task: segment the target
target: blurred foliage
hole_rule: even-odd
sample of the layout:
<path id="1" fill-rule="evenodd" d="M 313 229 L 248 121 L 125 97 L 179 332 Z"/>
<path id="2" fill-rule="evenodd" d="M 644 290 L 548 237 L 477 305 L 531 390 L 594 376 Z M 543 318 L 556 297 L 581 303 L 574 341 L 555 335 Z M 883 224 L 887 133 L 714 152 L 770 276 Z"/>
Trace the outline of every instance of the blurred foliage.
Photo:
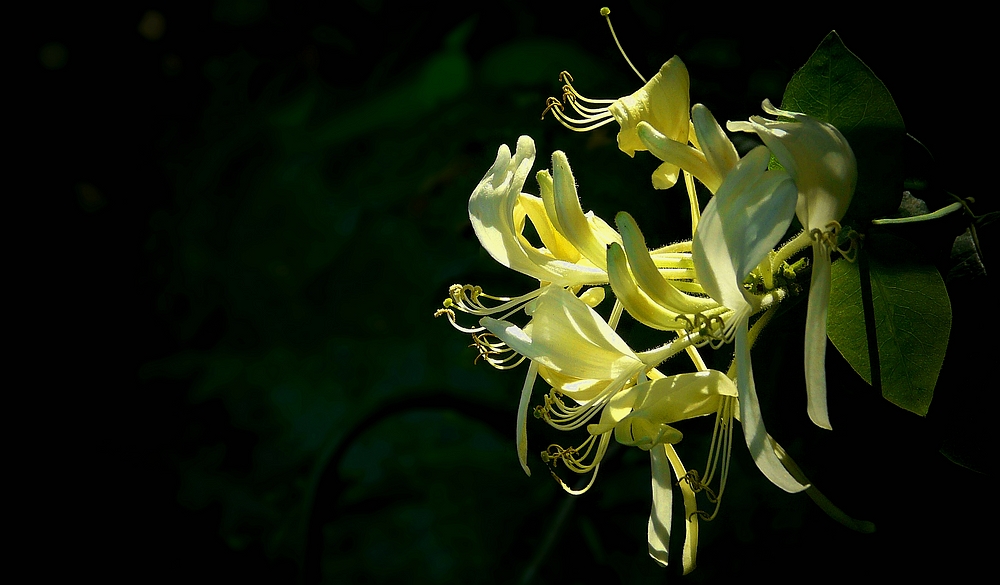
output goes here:
<path id="1" fill-rule="evenodd" d="M 651 189 L 652 156 L 623 156 L 609 128 L 579 136 L 539 117 L 547 95 L 559 94 L 558 71 L 570 69 L 580 90 L 596 97 L 619 97 L 638 88 L 593 7 L 526 7 L 512 1 L 459 11 L 374 0 L 292 6 L 267 1 L 223 0 L 201 7 L 165 2 L 156 7 L 165 20 L 162 38 L 148 41 L 135 30 L 143 14 L 104 7 L 60 13 L 31 49 L 48 118 L 67 137 L 43 151 L 66 163 L 42 181 L 42 192 L 65 193 L 75 241 L 65 252 L 69 282 L 95 283 L 69 302 L 79 325 L 67 343 L 106 391 L 66 398 L 64 419 L 82 463 L 46 481 L 46 491 L 74 477 L 82 487 L 50 496 L 92 527 L 107 524 L 107 508 L 124 509 L 122 529 L 93 546 L 136 552 L 119 569 L 135 578 L 289 582 L 304 574 L 307 547 L 320 547 L 319 576 L 328 582 L 647 582 L 679 578 L 679 565 L 662 572 L 645 555 L 650 473 L 644 454 L 624 449 L 609 457 L 592 492 L 574 499 L 561 492 L 537 456 L 552 435 L 542 424 L 529 420 L 533 478 L 522 476 L 512 441 L 520 376 L 477 365 L 467 340 L 432 315 L 452 283 L 475 282 L 498 294 L 526 289 L 481 250 L 468 222 L 466 203 L 499 146 L 527 132 L 537 141 L 539 169 L 555 148 L 567 151 L 586 206 L 607 219 L 623 208 L 640 218 L 648 239 L 689 230 L 686 200 Z M 969 567 L 984 550 L 955 537 L 992 509 L 958 514 L 951 485 L 986 494 L 986 480 L 938 455 L 991 443 L 954 413 L 967 413 L 965 393 L 975 393 L 966 360 L 986 362 L 991 341 L 945 359 L 933 408 L 925 422 L 884 404 L 833 351 L 829 359 L 833 434 L 804 425 L 800 349 L 804 312 L 800 302 L 753 356 L 769 428 L 838 506 L 879 526 L 875 536 L 849 534 L 801 497 L 781 493 L 760 476 L 743 451 L 734 454 L 731 489 L 718 519 L 704 526 L 695 583 L 766 571 L 776 577 L 811 572 L 909 575 L 912 551 L 928 550 L 931 567 Z M 914 132 L 936 148 L 954 140 L 914 81 L 935 57 L 913 44 L 906 57 L 877 51 L 881 39 L 846 22 L 783 24 L 782 35 L 695 28 L 691 16 L 650 1 L 612 7 L 617 31 L 639 70 L 650 72 L 676 52 L 692 72 L 692 95 L 723 120 L 755 115 L 764 96 L 774 100 L 819 39 L 839 23 L 846 42 L 885 78 Z M 965 341 L 983 285 L 953 292 L 957 338 Z M 685 458 L 704 457 L 710 428 L 685 426 Z M 92 334 L 127 309 L 112 346 L 98 344 Z M 937 182 L 963 194 L 978 180 L 963 173 Z M 325 505 L 320 541 L 309 540 L 310 517 Z M 895 33 L 898 38 L 930 38 L 931 27 Z M 939 148 L 942 168 L 954 168 L 947 148 Z M 97 136 L 107 136 L 110 148 L 93 148 Z"/>

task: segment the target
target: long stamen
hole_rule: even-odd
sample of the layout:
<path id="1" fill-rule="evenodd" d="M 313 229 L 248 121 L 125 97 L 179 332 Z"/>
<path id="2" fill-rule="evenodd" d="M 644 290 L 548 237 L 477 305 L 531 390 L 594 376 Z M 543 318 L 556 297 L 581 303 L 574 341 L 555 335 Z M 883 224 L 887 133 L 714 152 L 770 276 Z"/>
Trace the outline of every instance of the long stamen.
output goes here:
<path id="1" fill-rule="evenodd" d="M 595 397 L 584 404 L 567 406 L 561 399 L 561 392 L 555 389 L 548 395 L 544 397 L 544 406 L 535 407 L 535 416 L 542 419 L 552 427 L 562 430 L 572 430 L 582 427 L 608 403 L 622 388 L 622 382 L 610 384 Z"/>
<path id="2" fill-rule="evenodd" d="M 581 112 L 579 108 L 574 108 L 581 117 L 578 119 L 571 117 L 565 113 L 565 108 L 560 100 L 554 97 L 549 97 L 546 102 L 546 106 L 542 113 L 542 120 L 547 113 L 551 112 L 562 125 L 571 130 L 579 132 L 584 132 L 592 130 L 614 121 L 614 119 L 610 112 L 606 110 L 600 114 L 586 114 Z"/>
<path id="3" fill-rule="evenodd" d="M 719 407 L 707 462 L 705 467 L 706 471 L 704 478 L 700 477 L 697 471 L 692 469 L 679 480 L 687 483 L 694 493 L 704 492 L 709 502 L 716 505 L 711 514 L 702 510 L 697 510 L 692 514 L 708 521 L 714 520 L 721 507 L 721 503 L 727 483 L 730 465 L 733 431 L 733 398 L 729 396 L 723 396 Z M 718 469 L 720 478 L 717 490 L 713 490 L 710 485 L 715 477 Z"/>
<path id="4" fill-rule="evenodd" d="M 601 113 L 606 110 L 606 107 L 618 100 L 611 99 L 599 99 L 589 98 L 579 93 L 572 85 L 572 77 L 567 71 L 563 71 L 560 75 L 560 79 L 564 81 L 563 92 L 564 99 L 574 99 L 581 102 L 603 106 L 605 107 L 593 109 L 591 113 Z M 583 108 L 589 110 L 591 108 Z"/>

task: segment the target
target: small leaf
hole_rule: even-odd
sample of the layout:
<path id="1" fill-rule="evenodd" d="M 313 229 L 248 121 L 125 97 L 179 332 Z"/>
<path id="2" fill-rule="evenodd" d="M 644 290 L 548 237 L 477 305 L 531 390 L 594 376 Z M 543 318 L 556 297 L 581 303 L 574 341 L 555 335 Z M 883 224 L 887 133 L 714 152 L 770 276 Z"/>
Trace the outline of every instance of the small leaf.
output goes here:
<path id="1" fill-rule="evenodd" d="M 834 125 L 846 137 L 856 156 L 858 165 L 858 185 L 847 216 L 863 223 L 874 218 L 889 215 L 896 211 L 902 195 L 903 171 L 903 142 L 905 135 L 903 120 L 887 88 L 864 63 L 845 46 L 836 32 L 831 32 L 821 43 L 805 65 L 793 75 L 786 88 L 782 101 L 782 109 L 805 113 Z"/>
<path id="2" fill-rule="evenodd" d="M 912 245 L 900 238 L 883 234 L 872 235 L 862 253 L 868 254 L 869 283 L 863 283 L 858 265 L 842 262 L 834 263 L 828 330 L 830 339 L 848 362 L 870 384 L 872 375 L 865 323 L 862 284 L 870 285 L 878 352 L 878 372 L 883 396 L 898 406 L 920 415 L 926 415 L 947 348 L 952 316 L 949 298 L 942 278 L 934 266 L 905 260 Z"/>

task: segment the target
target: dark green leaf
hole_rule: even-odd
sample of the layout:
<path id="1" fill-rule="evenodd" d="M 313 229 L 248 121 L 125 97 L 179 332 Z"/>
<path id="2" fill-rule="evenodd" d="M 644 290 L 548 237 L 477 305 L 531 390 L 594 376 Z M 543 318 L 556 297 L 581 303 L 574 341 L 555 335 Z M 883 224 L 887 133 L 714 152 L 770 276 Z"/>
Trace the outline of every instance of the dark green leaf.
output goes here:
<path id="1" fill-rule="evenodd" d="M 870 286 L 878 350 L 878 372 L 883 396 L 896 405 L 920 415 L 926 415 L 946 352 L 951 325 L 951 306 L 943 280 L 934 265 L 903 260 L 912 246 L 902 239 L 887 235 L 875 235 L 864 253 L 868 254 L 869 280 L 863 283 L 858 264 L 837 261 L 834 266 L 828 329 L 830 339 L 852 367 L 871 384 L 872 374 L 865 324 L 862 286 Z"/>

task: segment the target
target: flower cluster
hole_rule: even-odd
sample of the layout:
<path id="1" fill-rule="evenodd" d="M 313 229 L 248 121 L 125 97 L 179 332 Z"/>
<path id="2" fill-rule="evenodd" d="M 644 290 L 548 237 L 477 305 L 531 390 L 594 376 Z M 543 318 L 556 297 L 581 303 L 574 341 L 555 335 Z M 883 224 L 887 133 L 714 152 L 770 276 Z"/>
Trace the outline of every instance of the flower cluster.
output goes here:
<path id="1" fill-rule="evenodd" d="M 869 525 L 851 520 L 822 497 L 765 429 L 754 381 L 750 348 L 778 304 L 788 296 L 792 256 L 811 246 L 813 251 L 804 356 L 810 419 L 828 429 L 824 363 L 831 260 L 839 224 L 854 191 L 857 167 L 850 146 L 836 127 L 800 113 L 777 109 L 765 100 L 762 109 L 777 120 L 756 117 L 726 124 L 730 131 L 755 132 L 765 143 L 741 157 L 711 112 L 701 104 L 690 105 L 688 71 L 679 57 L 672 57 L 639 91 L 616 100 L 594 100 L 579 94 L 566 72 L 563 99 L 550 98 L 546 109 L 568 128 L 584 131 L 613 122 L 619 124 L 618 145 L 629 157 L 644 149 L 663 162 L 652 175 L 652 187 L 665 190 L 683 180 L 692 210 L 692 239 L 650 251 L 635 218 L 621 211 L 612 225 L 583 209 L 567 156 L 558 150 L 551 155 L 551 170 L 537 171 L 538 196 L 523 191 L 537 154 L 531 137 L 519 137 L 513 154 L 505 144 L 469 199 L 469 217 L 480 243 L 498 263 L 537 280 L 539 286 L 516 298 L 490 296 L 474 285 L 454 285 L 437 315 L 446 315 L 458 330 L 471 334 L 482 358 L 502 370 L 529 361 L 518 412 L 516 445 L 520 463 L 529 476 L 526 422 L 529 411 L 560 431 L 586 430 L 581 443 L 570 447 L 550 445 L 541 457 L 554 470 L 559 462 L 573 472 L 592 475 L 580 490 L 553 474 L 566 490 L 577 495 L 590 488 L 611 440 L 651 453 L 653 503 L 648 525 L 649 555 L 666 566 L 674 485 L 682 492 L 685 514 L 684 572 L 694 569 L 699 520 L 715 517 L 726 485 L 735 419 L 741 423 L 745 442 L 761 473 L 788 493 L 805 490 L 835 518 L 862 530 Z M 675 426 L 683 420 L 714 415 L 715 431 L 705 466 L 699 471 L 684 465 L 676 450 L 684 435 Z M 641 352 L 633 349 L 615 330 L 623 311 L 645 326 L 668 333 L 664 344 Z M 734 347 L 733 365 L 727 373 L 707 368 L 700 352 L 706 348 Z M 681 352 L 693 362 L 692 372 L 666 376 L 656 368 Z M 806 230 L 778 246 L 796 216 Z M 596 312 L 610 288 L 615 300 L 607 318 Z M 703 210 L 698 203 L 696 180 L 713 195 Z M 532 398 L 539 376 L 549 388 L 539 401 Z M 542 246 L 536 246 L 524 234 L 529 220 Z M 460 325 L 460 313 L 478 316 L 478 325 Z M 711 513 L 700 509 L 698 494 L 716 506 Z M 768 168 L 772 156 L 782 168 Z"/>

